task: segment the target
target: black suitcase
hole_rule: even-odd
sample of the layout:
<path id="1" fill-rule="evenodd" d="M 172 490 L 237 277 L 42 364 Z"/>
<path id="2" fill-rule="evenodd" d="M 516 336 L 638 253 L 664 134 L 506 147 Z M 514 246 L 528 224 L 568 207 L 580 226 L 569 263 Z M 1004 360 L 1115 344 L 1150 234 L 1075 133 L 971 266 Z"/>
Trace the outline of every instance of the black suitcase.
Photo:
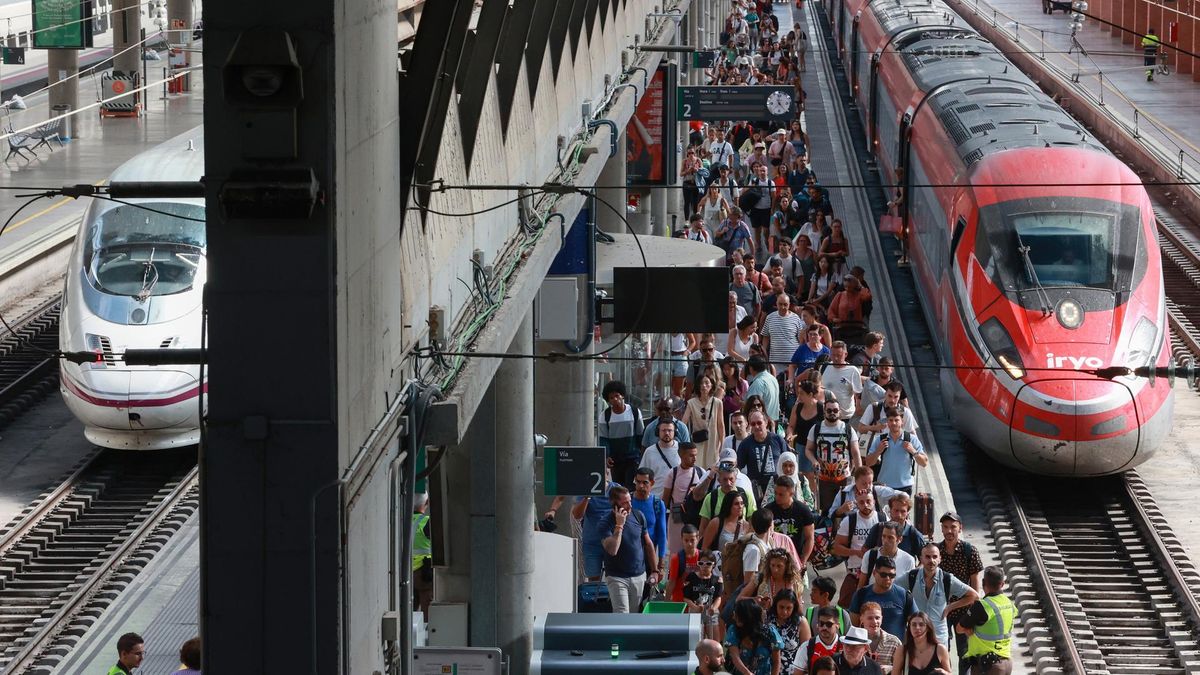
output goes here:
<path id="1" fill-rule="evenodd" d="M 584 582 L 578 586 L 578 593 L 577 613 L 612 613 L 612 607 L 607 586 L 604 582 Z"/>

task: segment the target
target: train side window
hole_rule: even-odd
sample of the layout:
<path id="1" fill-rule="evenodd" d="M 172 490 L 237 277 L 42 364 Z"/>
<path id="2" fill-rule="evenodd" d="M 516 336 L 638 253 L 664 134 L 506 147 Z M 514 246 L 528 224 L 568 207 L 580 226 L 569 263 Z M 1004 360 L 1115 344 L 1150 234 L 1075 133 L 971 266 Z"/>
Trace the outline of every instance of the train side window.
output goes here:
<path id="1" fill-rule="evenodd" d="M 959 216 L 956 222 L 952 236 L 950 247 L 951 263 L 953 263 L 955 254 L 966 226 L 966 218 L 963 216 Z"/>

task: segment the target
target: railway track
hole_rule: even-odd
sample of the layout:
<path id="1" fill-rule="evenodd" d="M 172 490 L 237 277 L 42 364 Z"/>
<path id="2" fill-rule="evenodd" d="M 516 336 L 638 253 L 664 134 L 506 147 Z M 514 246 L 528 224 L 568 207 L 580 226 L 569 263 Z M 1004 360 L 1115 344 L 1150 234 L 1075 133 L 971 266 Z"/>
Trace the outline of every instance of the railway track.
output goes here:
<path id="1" fill-rule="evenodd" d="M 976 476 L 992 533 L 1009 579 L 1009 593 L 1019 607 L 1028 652 L 1038 673 L 1185 674 L 1200 671 L 1200 605 L 1197 601 L 1200 578 L 1136 472 L 1085 481 L 1045 480 L 994 471 Z"/>
<path id="2" fill-rule="evenodd" d="M 0 336 L 0 425 L 8 423 L 40 398 L 57 386 L 58 360 L 51 355 L 58 349 L 58 327 L 61 308 L 60 297 L 56 297 L 35 309 L 13 325 L 11 333 L 7 328 L 0 328 L 3 332 Z"/>
<path id="3" fill-rule="evenodd" d="M 198 502 L 198 481 L 195 448 L 148 453 L 101 450 L 80 465 L 58 488 L 44 494 L 0 534 L 0 673 L 47 672 L 168 540 L 196 509 Z"/>
<path id="4" fill-rule="evenodd" d="M 1187 227 L 1168 216 L 1156 213 L 1159 243 L 1162 256 L 1163 277 L 1168 309 L 1168 320 L 1178 340 L 1194 360 L 1200 360 L 1200 251 L 1187 235 Z"/>

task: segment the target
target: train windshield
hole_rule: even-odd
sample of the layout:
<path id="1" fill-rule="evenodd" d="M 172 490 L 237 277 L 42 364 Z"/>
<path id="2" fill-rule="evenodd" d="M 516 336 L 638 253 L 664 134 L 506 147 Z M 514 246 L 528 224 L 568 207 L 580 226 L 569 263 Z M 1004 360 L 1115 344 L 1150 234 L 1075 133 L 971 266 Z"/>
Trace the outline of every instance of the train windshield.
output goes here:
<path id="1" fill-rule="evenodd" d="M 987 207 L 981 211 L 979 234 L 975 250 L 979 262 L 1001 289 L 1021 295 L 1031 289 L 1086 288 L 1118 293 L 1130 292 L 1145 272 L 1145 244 L 1138 208 L 1101 200 L 1060 198 L 1026 200 Z"/>
<path id="2" fill-rule="evenodd" d="M 90 227 L 85 253 L 84 264 L 93 285 L 100 291 L 115 295 L 129 296 L 144 300 L 149 297 L 169 295 L 190 290 L 203 265 L 206 245 L 205 210 L 203 205 L 174 202 L 122 205 L 103 212 Z"/>
<path id="3" fill-rule="evenodd" d="M 1017 237 L 1023 275 L 1028 283 L 1034 282 L 1033 276 L 1045 287 L 1078 286 L 1112 289 L 1113 283 L 1112 247 L 1113 239 L 1113 218 L 1107 215 L 1078 213 L 1035 213 L 1014 215 L 1011 221 Z"/>

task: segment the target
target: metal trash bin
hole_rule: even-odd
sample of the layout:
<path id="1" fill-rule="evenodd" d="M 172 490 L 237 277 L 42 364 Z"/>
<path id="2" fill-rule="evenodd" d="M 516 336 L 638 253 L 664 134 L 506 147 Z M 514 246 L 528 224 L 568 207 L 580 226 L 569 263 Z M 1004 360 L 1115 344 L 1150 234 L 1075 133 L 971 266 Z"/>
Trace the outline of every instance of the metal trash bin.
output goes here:
<path id="1" fill-rule="evenodd" d="M 70 140 L 73 136 L 73 117 L 66 117 L 61 120 L 62 124 L 60 134 L 60 138 L 65 141 Z M 50 107 L 52 112 L 51 117 L 57 117 L 71 112 L 72 108 L 69 104 L 57 104 Z"/>

